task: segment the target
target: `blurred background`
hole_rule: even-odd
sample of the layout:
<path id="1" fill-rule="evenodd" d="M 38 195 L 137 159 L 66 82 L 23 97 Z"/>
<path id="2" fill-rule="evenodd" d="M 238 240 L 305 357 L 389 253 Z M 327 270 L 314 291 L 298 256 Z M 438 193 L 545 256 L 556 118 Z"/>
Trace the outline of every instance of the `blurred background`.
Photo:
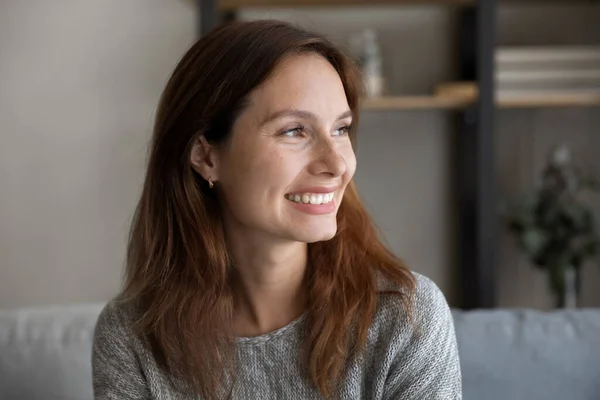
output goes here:
<path id="1" fill-rule="evenodd" d="M 277 18 L 320 32 L 348 50 L 364 70 L 368 89 L 361 103 L 356 183 L 387 245 L 414 270 L 431 278 L 441 288 L 452 308 L 460 353 L 465 399 L 598 399 L 600 388 L 600 129 L 600 2 L 593 0 L 127 0 L 78 1 L 0 0 L 0 399 L 91 399 L 91 341 L 98 312 L 120 289 L 128 230 L 141 187 L 156 106 L 163 87 L 180 57 L 202 34 L 226 20 Z"/>
<path id="2" fill-rule="evenodd" d="M 373 76 L 371 98 L 365 102 L 360 129 L 358 187 L 390 247 L 414 269 L 434 279 L 454 306 L 461 306 L 464 270 L 459 252 L 461 239 L 456 174 L 456 144 L 462 128 L 456 119 L 468 118 L 470 85 L 454 85 L 464 73 L 460 25 L 466 22 L 464 1 L 418 2 L 365 6 L 335 0 L 314 8 L 283 0 L 279 7 L 261 6 L 269 1 L 223 1 L 210 16 L 201 15 L 200 8 L 210 9 L 212 2 L 148 0 L 113 1 L 6 1 L 0 4 L 0 238 L 0 307 L 106 301 L 117 292 L 122 274 L 126 235 L 143 176 L 147 142 L 151 134 L 154 111 L 161 91 L 177 60 L 202 32 L 202 24 L 218 23 L 225 18 L 279 18 L 325 33 L 333 40 L 357 54 Z M 560 143 L 569 146 L 573 161 L 595 174 L 600 168 L 600 120 L 598 90 L 600 83 L 600 6 L 584 1 L 500 2 L 494 13 L 493 53 L 502 53 L 506 64 L 496 65 L 496 90 L 505 89 L 507 96 L 495 108 L 489 131 L 493 136 L 493 167 L 482 176 L 493 179 L 495 206 L 534 190 L 552 148 Z M 499 215 L 493 228 L 493 266 L 485 266 L 493 291 L 494 306 L 548 308 L 556 305 L 546 270 L 534 266 Z M 600 306 L 600 265 L 591 258 L 582 265 L 579 306 Z M 535 89 L 580 90 L 573 95 L 560 97 L 515 92 L 529 83 Z M 554 68 L 542 82 L 538 69 Z M 599 205 L 598 197 L 591 196 L 592 208 Z M 587 69 L 577 76 L 576 67 Z"/>

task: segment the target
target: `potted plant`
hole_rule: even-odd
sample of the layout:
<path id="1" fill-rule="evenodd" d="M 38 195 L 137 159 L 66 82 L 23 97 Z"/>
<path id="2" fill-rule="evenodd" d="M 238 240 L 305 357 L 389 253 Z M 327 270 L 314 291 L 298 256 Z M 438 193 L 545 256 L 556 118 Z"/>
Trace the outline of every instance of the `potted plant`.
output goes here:
<path id="1" fill-rule="evenodd" d="M 507 226 L 519 246 L 535 266 L 547 272 L 550 286 L 556 297 L 556 306 L 561 307 L 576 307 L 579 293 L 580 268 L 587 260 L 600 254 L 600 215 L 584 202 L 582 195 L 590 191 L 598 191 L 600 187 L 599 182 L 572 164 L 570 150 L 564 146 L 557 146 L 550 155 L 549 161 L 542 174 L 540 184 L 530 193 L 514 202 L 506 211 Z"/>

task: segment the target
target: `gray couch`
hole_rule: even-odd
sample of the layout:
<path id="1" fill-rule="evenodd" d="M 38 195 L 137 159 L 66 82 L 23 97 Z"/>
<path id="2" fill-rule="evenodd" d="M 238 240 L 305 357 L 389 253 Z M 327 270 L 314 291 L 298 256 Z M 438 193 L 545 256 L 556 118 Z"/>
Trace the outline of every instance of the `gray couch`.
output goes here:
<path id="1" fill-rule="evenodd" d="M 590 310 L 539 312 L 527 310 L 453 311 L 462 365 L 464 400 L 554 400 L 589 400 L 600 399 L 600 310 Z M 103 304 L 0 311 L 0 400 L 47 400 L 92 399 L 90 361 L 90 351 L 94 324 Z"/>

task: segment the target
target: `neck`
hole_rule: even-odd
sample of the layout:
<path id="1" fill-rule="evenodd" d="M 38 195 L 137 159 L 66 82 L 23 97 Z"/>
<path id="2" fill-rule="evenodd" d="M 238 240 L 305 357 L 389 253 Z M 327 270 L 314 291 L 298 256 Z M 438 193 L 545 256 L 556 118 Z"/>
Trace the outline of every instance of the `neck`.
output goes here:
<path id="1" fill-rule="evenodd" d="M 302 314 L 305 308 L 306 301 L 305 276 L 307 257 L 307 247 L 306 243 L 288 241 L 275 243 L 264 240 L 248 240 L 249 236 L 245 235 L 244 240 L 230 240 L 230 245 L 234 256 L 236 273 L 233 280 L 233 287 L 235 299 L 234 332 L 236 336 L 255 336 L 269 332 L 284 326 Z"/>

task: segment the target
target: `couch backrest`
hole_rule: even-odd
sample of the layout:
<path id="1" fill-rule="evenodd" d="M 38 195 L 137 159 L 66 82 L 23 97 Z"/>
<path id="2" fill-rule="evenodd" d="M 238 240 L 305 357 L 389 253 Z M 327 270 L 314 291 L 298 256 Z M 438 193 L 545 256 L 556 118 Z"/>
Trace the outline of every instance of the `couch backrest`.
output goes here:
<path id="1" fill-rule="evenodd" d="M 453 311 L 461 361 L 464 400 L 545 400 L 600 400 L 600 310 L 587 310 L 544 312 L 525 310 Z M 0 400 L 24 399 L 33 400 L 92 400 L 91 377 L 91 343 L 96 319 L 104 304 L 0 311 Z"/>
<path id="2" fill-rule="evenodd" d="M 24 399 L 31 400 L 43 399 L 54 400 L 93 400 L 91 373 L 91 345 L 95 323 L 104 304 L 89 305 L 0 311 L 0 400 Z"/>
<path id="3" fill-rule="evenodd" d="M 594 309 L 562 310 L 546 312 L 526 310 L 453 311 L 459 349 L 463 379 L 464 400 L 531 400 L 538 399 L 551 400 L 555 399 L 584 400 L 600 399 L 600 310 Z"/>

